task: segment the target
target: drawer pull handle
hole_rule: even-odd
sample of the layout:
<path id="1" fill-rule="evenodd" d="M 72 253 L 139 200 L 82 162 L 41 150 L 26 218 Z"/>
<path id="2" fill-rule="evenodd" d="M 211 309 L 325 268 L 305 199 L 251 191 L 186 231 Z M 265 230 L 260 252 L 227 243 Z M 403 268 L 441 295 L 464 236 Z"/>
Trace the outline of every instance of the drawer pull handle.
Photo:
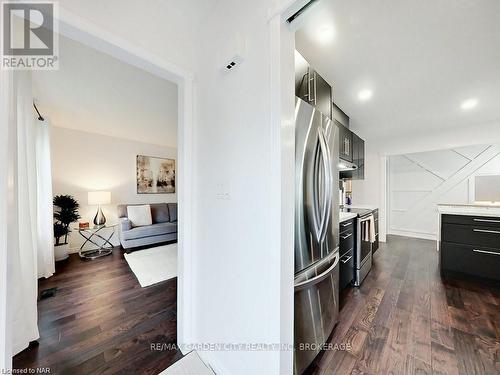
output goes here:
<path id="1" fill-rule="evenodd" d="M 352 256 L 348 256 L 350 257 L 346 257 L 348 258 L 344 260 L 342 258 L 341 260 L 344 265 L 345 264 L 348 262 L 349 262 L 350 259 L 352 259 Z"/>
<path id="2" fill-rule="evenodd" d="M 489 251 L 474 249 L 473 248 L 473 252 L 488 254 L 500 256 L 500 253 Z"/>
<path id="3" fill-rule="evenodd" d="M 473 221 L 477 222 L 481 222 L 496 223 L 500 223 L 500 220 L 483 219 L 478 219 L 474 218 Z"/>
<path id="4" fill-rule="evenodd" d="M 349 222 L 345 224 L 341 224 L 342 226 L 343 227 L 347 227 L 352 225 L 352 221 Z"/>
<path id="5" fill-rule="evenodd" d="M 351 233 L 346 236 L 341 236 L 342 239 L 345 240 L 352 236 L 352 233 Z"/>
<path id="6" fill-rule="evenodd" d="M 473 229 L 474 232 L 490 233 L 493 234 L 500 234 L 500 231 L 490 230 L 477 229 Z"/>

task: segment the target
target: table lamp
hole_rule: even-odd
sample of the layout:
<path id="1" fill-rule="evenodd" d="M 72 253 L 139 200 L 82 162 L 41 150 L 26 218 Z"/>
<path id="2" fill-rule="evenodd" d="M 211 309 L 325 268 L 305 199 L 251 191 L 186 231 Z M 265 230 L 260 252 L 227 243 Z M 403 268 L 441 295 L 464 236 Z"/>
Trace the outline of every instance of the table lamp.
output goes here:
<path id="1" fill-rule="evenodd" d="M 97 205 L 98 207 L 96 215 L 93 222 L 97 226 L 102 226 L 106 224 L 106 219 L 101 209 L 101 205 L 107 204 L 111 204 L 111 192 L 105 191 L 98 191 L 94 192 L 88 192 L 88 205 Z"/>

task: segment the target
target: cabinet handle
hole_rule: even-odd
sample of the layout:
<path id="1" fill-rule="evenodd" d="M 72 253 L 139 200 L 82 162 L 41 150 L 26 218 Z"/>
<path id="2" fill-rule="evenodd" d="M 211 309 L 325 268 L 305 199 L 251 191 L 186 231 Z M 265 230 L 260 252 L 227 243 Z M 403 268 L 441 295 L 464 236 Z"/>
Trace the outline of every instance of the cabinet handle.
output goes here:
<path id="1" fill-rule="evenodd" d="M 352 260 L 352 256 L 349 256 L 348 258 L 344 260 L 342 258 L 341 260 L 343 264 L 346 264 L 351 258 Z"/>
<path id="2" fill-rule="evenodd" d="M 312 72 L 314 73 L 312 75 L 310 71 L 308 71 L 307 83 L 308 85 L 308 92 L 307 97 L 308 95 L 308 100 L 311 104 L 311 102 L 315 105 L 317 104 L 316 97 L 317 88 L 316 85 L 316 72 Z M 311 80 L 313 83 L 313 89 L 311 89 Z M 314 97 L 311 96 L 313 96 L 312 94 L 314 93 Z"/>
<path id="3" fill-rule="evenodd" d="M 307 94 L 308 102 L 310 103 L 312 102 L 311 95 L 312 97 L 311 82 L 311 74 L 310 69 L 309 67 L 307 74 Z"/>
<path id="4" fill-rule="evenodd" d="M 349 234 L 346 236 L 342 236 L 340 237 L 344 240 L 352 236 L 352 232 L 351 234 Z"/>
<path id="5" fill-rule="evenodd" d="M 479 232 L 495 234 L 500 234 L 500 231 L 490 230 L 477 229 L 473 229 L 474 232 Z"/>
<path id="6" fill-rule="evenodd" d="M 496 252 L 488 251 L 483 250 L 473 249 L 473 252 L 488 254 L 493 255 L 500 256 L 500 253 Z"/>
<path id="7" fill-rule="evenodd" d="M 500 223 L 500 220 L 483 219 L 478 219 L 474 218 L 473 221 L 477 222 L 481 222 L 496 223 Z"/>
<path id="8" fill-rule="evenodd" d="M 317 75 L 315 71 L 314 74 L 313 80 L 314 94 L 314 105 L 317 105 Z"/>
<path id="9" fill-rule="evenodd" d="M 342 227 L 347 227 L 352 225 L 352 222 L 352 221 L 345 224 L 341 224 Z"/>

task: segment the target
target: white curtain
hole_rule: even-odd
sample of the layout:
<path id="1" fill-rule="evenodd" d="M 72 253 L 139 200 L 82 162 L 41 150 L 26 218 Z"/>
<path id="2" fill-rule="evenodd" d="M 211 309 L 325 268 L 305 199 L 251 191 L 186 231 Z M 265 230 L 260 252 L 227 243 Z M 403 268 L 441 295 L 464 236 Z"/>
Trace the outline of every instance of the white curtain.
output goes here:
<path id="1" fill-rule="evenodd" d="M 9 256 L 9 288 L 13 291 L 9 302 L 12 312 L 10 324 L 12 328 L 12 354 L 14 355 L 26 348 L 30 341 L 38 340 L 39 336 L 37 324 L 37 281 L 38 277 L 37 268 L 37 223 L 36 198 L 37 194 L 36 175 L 36 158 L 34 129 L 35 121 L 33 113 L 32 100 L 31 73 L 26 71 L 14 72 L 13 103 L 13 115 L 9 124 L 9 130 L 16 136 L 10 138 L 10 142 L 17 142 L 11 148 L 13 153 L 8 156 L 18 160 L 12 172 L 13 178 L 12 197 L 14 201 L 12 211 L 8 215 L 13 217 L 8 228 Z"/>
<path id="2" fill-rule="evenodd" d="M 35 120 L 35 126 L 34 133 L 36 137 L 36 163 L 37 197 L 36 201 L 37 219 L 37 254 L 38 266 L 37 273 L 39 278 L 43 277 L 47 278 L 53 275 L 55 271 L 54 251 L 53 224 L 52 181 L 50 141 L 50 125 L 47 120 L 43 121 Z"/>
<path id="3" fill-rule="evenodd" d="M 8 270 L 8 258 L 7 254 L 8 244 L 7 236 L 8 230 L 8 212 L 10 205 L 11 186 L 9 183 L 9 166 L 12 162 L 11 158 L 7 157 L 10 153 L 9 146 L 9 134 L 8 130 L 9 126 L 10 100 L 9 100 L 13 77 L 12 72 L 8 72 L 0 70 L 0 164 L 0 371 L 10 369 L 11 363 L 10 331 L 8 308 L 8 290 L 7 286 Z"/>
<path id="4" fill-rule="evenodd" d="M 8 176 L 7 225 L 7 288 L 8 292 L 7 331 L 7 351 L 14 355 L 26 348 L 30 341 L 38 340 L 37 313 L 38 277 L 48 277 L 54 273 L 54 264 L 52 226 L 52 195 L 50 161 L 49 124 L 34 119 L 31 74 L 27 71 L 14 72 L 6 81 L 10 84 L 7 93 L 7 103 L 10 115 L 5 124 L 7 133 L 7 172 Z M 7 71 L 2 77 L 10 75 Z"/>

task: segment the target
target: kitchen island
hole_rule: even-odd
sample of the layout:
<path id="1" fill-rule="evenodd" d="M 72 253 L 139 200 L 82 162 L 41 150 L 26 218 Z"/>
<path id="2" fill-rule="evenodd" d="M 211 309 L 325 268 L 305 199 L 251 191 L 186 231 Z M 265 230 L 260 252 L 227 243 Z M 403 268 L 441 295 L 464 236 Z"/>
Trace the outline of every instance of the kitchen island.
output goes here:
<path id="1" fill-rule="evenodd" d="M 439 221 L 440 225 L 438 242 L 440 253 L 440 269 L 443 276 L 451 275 L 456 276 L 470 276 L 496 282 L 500 282 L 500 206 L 494 205 L 438 205 Z"/>

